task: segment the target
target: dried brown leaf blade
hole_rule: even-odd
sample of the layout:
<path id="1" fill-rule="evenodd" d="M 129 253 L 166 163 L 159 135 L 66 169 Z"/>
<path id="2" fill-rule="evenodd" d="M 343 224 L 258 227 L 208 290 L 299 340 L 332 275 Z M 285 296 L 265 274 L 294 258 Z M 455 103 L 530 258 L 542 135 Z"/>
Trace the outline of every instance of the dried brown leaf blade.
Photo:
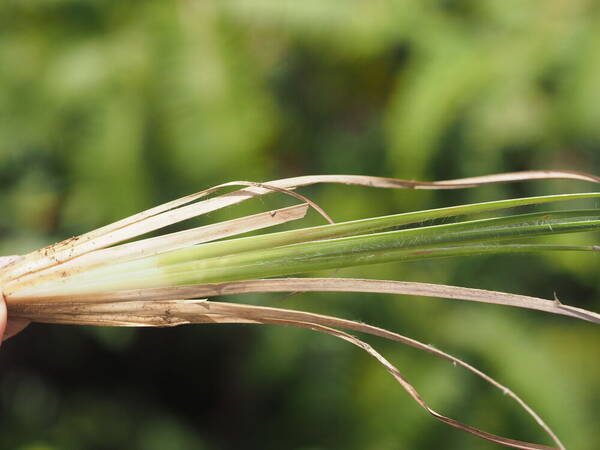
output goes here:
<path id="1" fill-rule="evenodd" d="M 496 387 L 519 404 L 540 426 L 554 441 L 560 449 L 565 449 L 558 438 L 543 420 L 515 393 L 489 376 L 463 361 L 436 348 L 400 334 L 359 322 L 302 311 L 221 302 L 171 300 L 167 301 L 137 301 L 97 303 L 58 303 L 19 305 L 20 314 L 36 321 L 69 324 L 81 324 L 109 326 L 175 326 L 194 323 L 249 323 L 285 325 L 309 329 L 329 334 L 347 341 L 366 351 L 380 363 L 418 404 L 435 418 L 453 427 L 467 432 L 483 439 L 510 447 L 529 450 L 552 449 L 553 447 L 525 442 L 496 435 L 462 423 L 439 413 L 429 406 L 410 382 L 401 374 L 399 370 L 378 352 L 365 342 L 336 328 L 341 328 L 373 335 L 392 340 L 427 352 L 464 368 Z"/>
<path id="2" fill-rule="evenodd" d="M 274 278 L 203 284 L 187 286 L 175 286 L 160 288 L 126 290 L 93 294 L 84 294 L 74 298 L 77 303 L 125 302 L 143 299 L 149 301 L 172 300 L 184 298 L 204 298 L 228 295 L 255 293 L 304 292 L 356 292 L 420 296 L 479 302 L 536 310 L 570 317 L 600 324 L 600 314 L 547 299 L 489 290 L 429 283 L 401 281 L 345 278 Z M 26 305 L 63 303 L 74 300 L 73 296 L 41 296 L 34 299 L 12 298 L 10 304 L 11 311 L 16 315 Z"/>

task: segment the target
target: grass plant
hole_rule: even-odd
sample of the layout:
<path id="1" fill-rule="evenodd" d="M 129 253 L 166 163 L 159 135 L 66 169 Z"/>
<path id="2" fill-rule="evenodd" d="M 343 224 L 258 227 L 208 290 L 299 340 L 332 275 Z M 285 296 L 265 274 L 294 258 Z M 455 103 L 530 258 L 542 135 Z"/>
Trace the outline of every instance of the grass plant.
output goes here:
<path id="1" fill-rule="evenodd" d="M 600 191 L 498 200 L 335 223 L 320 207 L 295 189 L 317 183 L 336 183 L 398 189 L 449 189 L 472 188 L 486 184 L 530 181 L 541 179 L 571 179 L 600 184 L 598 177 L 577 172 L 557 171 L 530 171 L 435 182 L 422 182 L 363 176 L 307 176 L 261 183 L 231 182 L 159 206 L 82 235 L 24 255 L 1 269 L 0 280 L 10 316 L 39 322 L 111 326 L 173 326 L 192 323 L 247 323 L 283 325 L 305 328 L 332 335 L 364 349 L 380 363 L 421 407 L 438 420 L 484 439 L 513 448 L 530 449 L 566 448 L 552 430 L 517 394 L 469 364 L 431 346 L 393 332 L 362 323 L 308 312 L 208 300 L 208 298 L 244 293 L 330 291 L 420 295 L 533 309 L 600 324 L 600 315 L 560 301 L 471 288 L 392 280 L 373 280 L 330 277 L 297 277 L 314 271 L 388 262 L 512 252 L 599 252 L 600 246 L 541 243 L 538 238 L 600 229 L 600 209 L 541 211 L 525 214 L 514 212 L 516 207 L 530 205 L 543 208 L 544 204 L 600 198 Z M 379 336 L 421 349 L 473 372 L 516 401 L 549 435 L 554 447 L 515 440 L 490 433 L 459 422 L 432 410 L 400 371 L 366 342 L 352 335 L 349 331 Z M 134 239 L 176 223 L 271 193 L 291 195 L 301 203 L 296 205 L 151 238 Z M 324 216 L 328 224 L 241 238 L 237 235 L 303 219 L 310 207 Z M 504 216 L 474 220 L 471 215 L 504 211 Z M 423 226 L 423 222 L 453 217 L 457 222 Z M 217 194 L 222 188 L 242 187 L 232 192 Z"/>

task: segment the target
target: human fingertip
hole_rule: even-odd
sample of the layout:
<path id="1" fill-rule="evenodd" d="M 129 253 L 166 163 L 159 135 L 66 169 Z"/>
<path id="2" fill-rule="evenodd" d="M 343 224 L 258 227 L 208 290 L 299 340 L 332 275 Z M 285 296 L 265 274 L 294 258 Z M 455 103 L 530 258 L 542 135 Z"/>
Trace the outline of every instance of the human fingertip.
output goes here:
<path id="1" fill-rule="evenodd" d="M 30 324 L 30 321 L 23 319 L 13 319 L 8 321 L 5 329 L 3 339 L 5 340 L 15 335 L 20 332 Z"/>

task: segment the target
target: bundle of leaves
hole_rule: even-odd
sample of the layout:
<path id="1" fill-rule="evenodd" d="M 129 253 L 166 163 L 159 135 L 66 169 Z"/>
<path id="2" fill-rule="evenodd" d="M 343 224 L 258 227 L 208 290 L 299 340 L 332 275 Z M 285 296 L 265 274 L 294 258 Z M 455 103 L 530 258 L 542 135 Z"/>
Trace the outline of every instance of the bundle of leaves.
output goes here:
<path id="1" fill-rule="evenodd" d="M 595 252 L 600 246 L 540 243 L 536 237 L 595 230 L 600 227 L 600 209 L 538 211 L 525 214 L 514 212 L 516 207 L 599 198 L 600 192 L 549 195 L 491 201 L 335 223 L 320 207 L 295 189 L 317 183 L 336 183 L 398 189 L 449 189 L 472 188 L 486 184 L 558 178 L 600 183 L 599 177 L 576 172 L 556 171 L 530 171 L 435 182 L 421 182 L 365 176 L 324 175 L 299 177 L 262 183 L 240 182 L 228 183 L 166 203 L 101 228 L 19 257 L 1 269 L 1 287 L 11 318 L 50 323 L 108 326 L 172 326 L 194 323 L 245 323 L 293 326 L 326 333 L 352 343 L 372 355 L 423 409 L 440 421 L 484 439 L 515 448 L 528 449 L 554 448 L 499 436 L 456 421 L 431 409 L 400 371 L 371 346 L 347 331 L 371 334 L 412 346 L 464 368 L 501 390 L 527 412 L 544 429 L 558 448 L 565 448 L 557 436 L 516 393 L 469 364 L 442 351 L 397 333 L 360 322 L 303 311 L 209 300 L 214 297 L 261 292 L 294 292 L 325 291 L 403 294 L 491 303 L 536 310 L 600 324 L 600 314 L 562 303 L 558 300 L 469 288 L 416 282 L 328 277 L 288 277 L 320 270 L 389 262 L 513 252 Z M 286 194 L 300 200 L 299 204 L 230 220 L 138 240 L 134 238 L 210 212 L 270 193 Z M 328 224 L 239 238 L 232 237 L 304 218 L 309 208 L 314 208 L 327 220 Z M 468 216 L 509 209 L 509 215 L 467 220 Z M 428 220 L 461 217 L 453 223 L 421 225 Z M 231 186 L 239 189 L 219 195 L 214 194 Z"/>

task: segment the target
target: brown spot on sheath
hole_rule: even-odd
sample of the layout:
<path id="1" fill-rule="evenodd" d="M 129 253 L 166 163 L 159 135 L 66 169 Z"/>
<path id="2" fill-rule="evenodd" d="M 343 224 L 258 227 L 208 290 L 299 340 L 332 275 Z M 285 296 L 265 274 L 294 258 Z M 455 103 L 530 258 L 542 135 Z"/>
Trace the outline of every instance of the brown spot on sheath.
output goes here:
<path id="1" fill-rule="evenodd" d="M 168 325 L 172 323 L 172 313 L 170 308 L 167 308 L 164 312 L 164 317 L 163 315 L 162 319 L 165 325 Z"/>
<path id="2" fill-rule="evenodd" d="M 270 213 L 271 217 L 274 217 L 277 213 L 277 211 L 273 210 L 275 211 L 271 211 Z"/>
<path id="3" fill-rule="evenodd" d="M 66 271 L 62 271 L 61 273 L 61 277 L 63 278 L 67 277 L 67 273 Z"/>
<path id="4" fill-rule="evenodd" d="M 412 254 L 415 255 L 427 255 L 433 253 L 431 250 L 419 250 L 417 251 L 413 251 Z"/>

